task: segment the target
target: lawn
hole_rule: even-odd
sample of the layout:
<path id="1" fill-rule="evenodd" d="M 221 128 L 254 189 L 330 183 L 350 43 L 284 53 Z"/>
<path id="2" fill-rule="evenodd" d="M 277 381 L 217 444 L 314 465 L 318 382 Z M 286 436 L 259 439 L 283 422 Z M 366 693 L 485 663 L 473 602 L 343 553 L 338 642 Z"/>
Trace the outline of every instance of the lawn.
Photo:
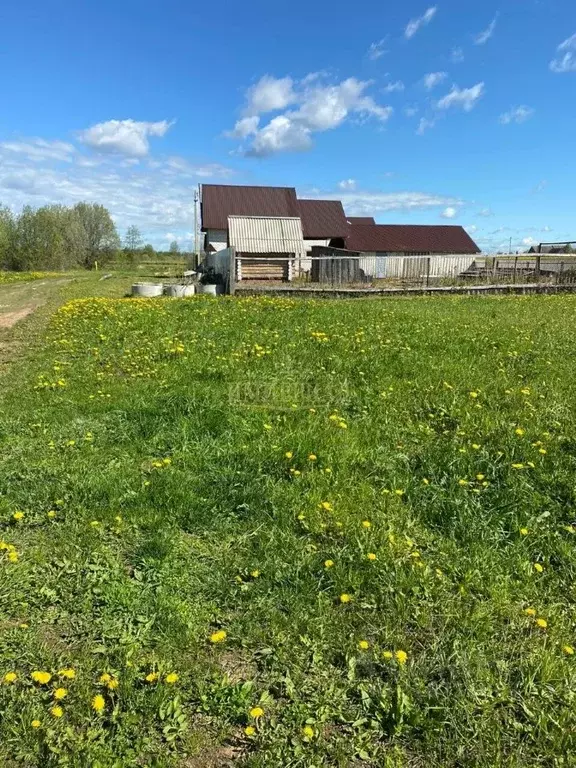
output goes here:
<path id="1" fill-rule="evenodd" d="M 231 764 L 256 768 L 363 766 L 448 768 L 573 765 L 576 727 L 575 543 L 576 381 L 574 374 L 576 296 L 320 300 L 270 298 L 154 300 L 95 298 L 71 300 L 52 315 L 43 343 L 11 367 L 2 382 L 0 435 L 0 761 L 3 766 L 207 768 Z"/>

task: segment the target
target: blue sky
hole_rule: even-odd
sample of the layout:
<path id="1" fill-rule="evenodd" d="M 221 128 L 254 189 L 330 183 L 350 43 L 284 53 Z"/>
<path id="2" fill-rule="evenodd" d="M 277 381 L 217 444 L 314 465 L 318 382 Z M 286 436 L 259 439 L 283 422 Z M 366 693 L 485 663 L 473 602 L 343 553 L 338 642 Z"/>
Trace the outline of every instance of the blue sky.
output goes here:
<path id="1" fill-rule="evenodd" d="M 0 201 L 18 210 L 23 204 L 72 203 L 84 199 L 108 205 L 122 234 L 133 223 L 158 247 L 175 238 L 189 248 L 193 227 L 193 189 L 198 182 L 294 185 L 301 196 L 343 199 L 347 213 L 373 215 L 381 223 L 462 223 L 485 250 L 523 248 L 533 242 L 576 238 L 574 179 L 576 122 L 576 6 L 573 0 L 447 0 L 395 3 L 358 0 L 352 6 L 330 0 L 212 4 L 150 0 L 80 3 L 69 0 L 23 0 L 3 4 L 0 17 Z"/>

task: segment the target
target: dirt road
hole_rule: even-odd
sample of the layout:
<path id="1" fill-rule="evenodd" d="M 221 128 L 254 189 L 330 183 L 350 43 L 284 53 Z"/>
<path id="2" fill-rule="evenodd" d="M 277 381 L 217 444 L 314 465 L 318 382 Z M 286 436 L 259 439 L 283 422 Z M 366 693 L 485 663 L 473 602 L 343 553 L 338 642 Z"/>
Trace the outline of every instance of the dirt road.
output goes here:
<path id="1" fill-rule="evenodd" d="M 39 280 L 25 283 L 0 285 L 0 330 L 10 328 L 33 312 L 41 306 L 58 291 L 61 285 L 70 281 L 67 277 L 61 279 Z"/>

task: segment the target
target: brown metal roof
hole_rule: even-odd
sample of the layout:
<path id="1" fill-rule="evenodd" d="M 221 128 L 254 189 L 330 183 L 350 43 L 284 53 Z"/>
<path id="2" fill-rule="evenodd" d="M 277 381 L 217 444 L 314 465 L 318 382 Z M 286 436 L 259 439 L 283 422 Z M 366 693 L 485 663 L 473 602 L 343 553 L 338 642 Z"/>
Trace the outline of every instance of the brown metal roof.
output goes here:
<path id="1" fill-rule="evenodd" d="M 295 217 L 300 216 L 295 188 L 202 184 L 201 210 L 202 230 L 211 229 L 228 230 L 228 215 L 250 216 Z"/>
<path id="2" fill-rule="evenodd" d="M 370 225 L 375 225 L 376 223 L 374 217 L 353 217 L 347 216 L 347 220 L 349 224 Z"/>
<path id="3" fill-rule="evenodd" d="M 467 233 L 461 226 L 439 225 L 351 225 L 346 243 L 348 249 L 364 252 L 416 253 L 463 254 L 479 253 L 480 249 Z"/>
<path id="4" fill-rule="evenodd" d="M 304 237 L 309 239 L 332 238 L 345 238 L 348 234 L 348 225 L 341 202 L 334 200 L 318 200 L 305 199 L 297 201 L 302 221 Z"/>

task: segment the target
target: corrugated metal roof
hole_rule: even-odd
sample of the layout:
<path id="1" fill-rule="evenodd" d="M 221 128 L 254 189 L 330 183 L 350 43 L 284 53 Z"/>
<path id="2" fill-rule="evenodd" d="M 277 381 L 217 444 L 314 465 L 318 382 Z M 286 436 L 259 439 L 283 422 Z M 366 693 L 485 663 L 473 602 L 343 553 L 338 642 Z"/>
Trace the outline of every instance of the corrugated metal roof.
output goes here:
<path id="1" fill-rule="evenodd" d="M 375 219 L 369 216 L 365 217 L 353 217 L 347 216 L 347 220 L 349 224 L 374 225 L 376 224 Z"/>
<path id="2" fill-rule="evenodd" d="M 298 199 L 298 205 L 302 222 L 302 227 L 305 238 L 313 239 L 328 238 L 345 238 L 348 234 L 348 225 L 341 202 L 336 200 L 324 200 Z"/>
<path id="3" fill-rule="evenodd" d="M 228 225 L 230 245 L 235 247 L 238 253 L 249 253 L 294 254 L 300 256 L 306 255 L 306 248 L 303 237 L 301 221 L 299 217 L 228 216 Z"/>
<path id="4" fill-rule="evenodd" d="M 461 254 L 479 253 L 480 249 L 467 233 L 461 226 L 439 225 L 358 225 L 352 224 L 349 228 L 349 236 L 346 242 L 347 248 L 363 252 L 416 253 Z"/>
<path id="5" fill-rule="evenodd" d="M 201 217 L 203 230 L 210 229 L 226 230 L 228 225 L 227 218 L 232 215 L 245 216 L 299 217 L 300 213 L 294 188 L 203 184 L 201 199 Z"/>

